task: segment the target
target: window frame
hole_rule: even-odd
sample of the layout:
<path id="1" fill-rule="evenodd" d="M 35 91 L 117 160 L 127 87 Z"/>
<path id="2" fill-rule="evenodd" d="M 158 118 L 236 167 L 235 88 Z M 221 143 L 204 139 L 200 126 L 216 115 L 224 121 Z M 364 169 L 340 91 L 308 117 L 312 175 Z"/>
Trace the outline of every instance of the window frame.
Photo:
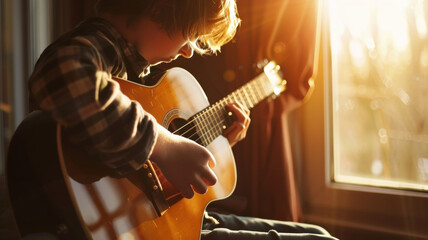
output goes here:
<path id="1" fill-rule="evenodd" d="M 328 22 L 325 17 L 328 13 L 328 1 L 324 1 L 320 43 L 318 61 L 318 71 L 315 81 L 315 87 L 309 100 L 300 108 L 289 114 L 291 137 L 291 141 L 296 165 L 303 217 L 304 222 L 314 223 L 323 226 L 335 236 L 342 239 L 428 239 L 428 229 L 425 225 L 428 221 L 428 192 L 411 190 L 403 190 L 390 188 L 356 185 L 334 182 L 332 161 L 334 149 L 332 135 L 333 126 L 332 121 L 331 100 L 332 78 L 329 31 Z"/>

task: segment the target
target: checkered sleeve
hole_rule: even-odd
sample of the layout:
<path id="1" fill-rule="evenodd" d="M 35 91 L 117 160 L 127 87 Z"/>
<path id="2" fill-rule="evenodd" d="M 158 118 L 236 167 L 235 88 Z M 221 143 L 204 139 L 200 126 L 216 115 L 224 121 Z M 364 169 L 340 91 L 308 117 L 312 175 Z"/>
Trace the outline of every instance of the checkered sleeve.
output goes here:
<path id="1" fill-rule="evenodd" d="M 67 43 L 48 54 L 42 55 L 30 79 L 30 91 L 32 96 L 39 108 L 50 113 L 55 120 L 63 126 L 70 140 L 78 145 L 83 146 L 103 164 L 113 170 L 113 176 L 119 177 L 139 168 L 147 159 L 151 152 L 157 135 L 157 123 L 153 116 L 144 111 L 140 104 L 131 100 L 120 91 L 118 83 L 111 79 L 111 75 L 103 64 L 103 60 L 95 45 L 84 38 L 73 38 Z"/>

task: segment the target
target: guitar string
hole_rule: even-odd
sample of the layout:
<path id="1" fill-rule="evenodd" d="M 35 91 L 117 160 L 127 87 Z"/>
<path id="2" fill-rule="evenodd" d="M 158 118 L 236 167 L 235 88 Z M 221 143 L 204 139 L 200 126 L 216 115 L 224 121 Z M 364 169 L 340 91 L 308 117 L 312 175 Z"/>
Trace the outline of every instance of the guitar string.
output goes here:
<path id="1" fill-rule="evenodd" d="M 173 132 L 175 135 L 179 131 L 188 126 L 197 120 L 201 120 L 202 121 L 207 119 L 203 118 L 202 114 L 208 113 L 212 114 L 209 116 L 212 116 L 217 113 L 220 111 L 215 112 L 217 111 L 212 112 L 212 111 L 216 105 L 221 104 L 222 104 L 222 108 L 224 109 L 225 104 L 231 103 L 232 97 L 236 102 L 237 98 L 234 96 L 238 94 L 239 100 L 243 100 L 239 97 L 241 94 L 237 92 L 234 92 L 213 105 L 209 108 L 199 114 L 193 119 L 185 124 L 181 127 Z M 215 123 L 215 126 L 214 126 L 209 129 L 207 129 L 203 127 L 200 129 L 202 130 L 208 133 L 208 134 L 202 134 L 198 139 L 198 141 L 201 137 L 205 137 L 210 133 L 212 133 L 213 128 L 219 127 L 218 125 L 223 123 L 226 119 L 221 119 L 220 123 Z M 180 135 L 183 136 L 197 127 L 196 124 L 192 124 L 194 125 L 185 132 Z M 189 138 L 193 137 L 196 134 L 192 134 Z M 219 110 L 223 113 L 226 111 Z M 223 118 L 224 114 L 220 116 Z M 197 134 L 197 132 L 195 129 L 195 133 Z M 229 100 L 229 102 L 226 101 Z"/>
<path id="2" fill-rule="evenodd" d="M 223 123 L 226 119 L 224 119 L 222 120 L 221 121 L 216 123 L 215 126 L 211 127 L 210 129 L 205 132 L 209 133 L 215 133 L 211 131 L 214 129 L 218 129 L 219 125 Z M 191 137 L 192 137 L 196 134 L 198 135 L 198 138 L 194 141 L 198 141 L 203 137 L 204 137 L 208 135 L 209 137 L 212 135 L 204 134 L 198 134 L 198 132 L 196 132 L 194 133 L 193 133 Z M 213 139 L 208 142 L 207 141 L 207 146 L 210 143 L 219 136 L 220 136 L 220 134 L 218 135 L 214 135 L 215 137 Z"/>
<path id="3" fill-rule="evenodd" d="M 198 114 L 193 119 L 182 126 L 173 132 L 175 134 L 176 134 L 184 128 L 187 127 L 194 122 L 196 122 L 196 120 L 202 120 L 199 118 L 203 117 L 201 115 L 207 112 L 210 112 L 216 105 L 220 104 L 223 106 L 219 106 L 223 109 L 226 104 L 231 103 L 229 102 L 224 102 L 231 96 L 227 96 L 216 103 L 210 106 L 208 109 L 204 110 Z M 187 131 L 180 135 L 182 136 L 184 135 L 195 128 L 196 128 L 196 124 L 193 124 L 193 126 L 187 130 Z M 231 95 L 234 93 L 230 94 Z M 222 111 L 221 109 L 220 111 Z"/>
<path id="4" fill-rule="evenodd" d="M 222 108 L 226 104 L 231 102 L 234 101 L 236 102 L 239 97 L 239 102 L 243 103 L 242 98 L 242 89 L 246 88 L 247 87 L 251 89 L 256 88 L 257 92 L 260 91 L 261 94 L 259 95 L 260 97 L 259 101 L 263 99 L 269 95 L 269 91 L 262 91 L 267 89 L 264 86 L 266 83 L 263 78 L 259 76 L 252 81 L 251 81 L 244 85 L 239 89 L 234 92 L 233 92 L 219 101 L 211 106 L 212 107 L 219 104 L 223 104 Z M 194 119 L 185 124 L 173 132 L 175 134 L 195 121 L 197 119 Z M 191 130 L 194 128 L 190 128 L 186 133 Z M 229 102 L 225 102 L 225 101 L 229 100 Z"/>
<path id="5" fill-rule="evenodd" d="M 234 101 L 241 100 L 237 102 L 240 102 L 242 105 L 244 102 L 246 106 L 247 105 L 246 102 L 242 101 L 243 97 L 241 97 L 242 95 L 242 93 L 240 93 L 240 90 L 244 88 L 246 86 L 245 84 L 242 88 L 237 90 L 237 91 L 230 94 L 211 106 L 210 108 L 200 113 L 200 114 L 211 111 L 210 109 L 214 108 L 214 106 L 219 105 L 217 104 L 221 104 L 224 105 L 220 107 L 224 107 L 225 105 Z M 180 131 L 187 126 L 197 120 L 196 119 L 195 117 L 194 119 L 188 122 L 173 132 L 175 134 Z M 183 134 L 183 135 L 187 133 L 188 131 L 193 130 L 194 127 L 193 127 L 189 129 Z M 230 101 L 228 102 L 224 102 L 228 100 Z M 264 98 L 262 97 L 261 97 L 260 100 Z"/>
<path id="6" fill-rule="evenodd" d="M 219 104 L 223 104 L 222 108 L 226 104 L 231 102 L 232 99 L 236 101 L 237 99 L 241 100 L 240 102 L 244 103 L 244 105 L 248 105 L 247 107 L 250 107 L 250 103 L 249 105 L 247 101 L 242 101 L 244 99 L 248 99 L 251 103 L 251 108 L 255 105 L 252 102 L 253 99 L 249 99 L 246 92 L 242 92 L 247 88 L 251 88 L 247 90 L 253 90 L 251 84 L 253 82 L 248 82 L 250 83 L 246 84 L 240 89 L 230 94 L 216 103 L 206 110 L 200 113 L 199 117 L 197 116 L 193 119 L 182 126 L 178 129 L 173 132 L 175 134 L 184 128 L 195 122 L 197 120 L 201 120 L 202 114 L 206 113 L 210 113 L 213 115 L 212 111 L 215 106 Z M 208 134 L 201 133 L 199 135 L 197 130 L 190 136 L 187 138 L 192 138 L 197 134 L 200 136 L 194 141 L 199 141 L 203 137 L 210 137 L 211 133 L 217 134 L 212 130 L 218 129 L 219 125 L 223 123 L 227 119 L 221 119 L 221 121 L 216 123 L 209 129 L 205 128 L 201 128 L 201 132 L 205 132 Z M 180 135 L 183 136 L 197 127 L 195 123 L 189 128 L 185 132 Z M 257 101 L 255 103 L 259 101 L 264 98 L 262 94 L 262 97 Z M 216 113 L 214 110 L 214 114 L 218 113 L 218 110 Z M 229 100 L 230 102 L 224 102 Z M 261 90 L 260 88 L 256 90 Z M 207 119 L 202 119 L 205 120 Z M 213 124 L 208 124 L 211 125 Z"/>
<path id="7" fill-rule="evenodd" d="M 194 122 L 196 122 L 196 120 L 200 120 L 201 117 L 197 117 L 200 115 L 206 112 L 211 111 L 207 109 L 206 111 L 201 112 L 194 117 L 196 118 L 194 118 L 173 132 L 171 133 L 176 134 L 184 128 L 188 126 Z M 195 128 L 196 128 L 196 124 L 193 124 L 191 128 L 187 129 L 186 132 L 183 133 L 179 136 L 183 136 Z M 215 105 L 214 103 L 213 107 Z"/>
<path id="8" fill-rule="evenodd" d="M 191 131 L 195 129 L 195 133 L 194 132 L 191 136 L 187 137 L 190 138 L 190 139 L 196 135 L 194 134 L 197 134 L 200 136 L 194 141 L 197 141 L 201 139 L 201 137 L 206 137 L 210 133 L 213 133 L 213 130 L 217 128 L 221 124 L 225 121 L 227 120 L 223 118 L 218 122 L 217 122 L 214 124 L 208 124 L 212 126 L 212 127 L 208 129 L 209 128 L 200 128 L 202 131 L 199 132 L 204 132 L 208 133 L 208 134 L 198 134 L 198 132 L 196 129 L 197 128 L 196 124 L 192 125 L 192 127 L 188 129 L 183 133 L 179 135 L 182 136 L 183 136 Z M 172 133 L 177 134 L 177 132 L 185 126 L 187 126 L 192 123 L 195 122 L 196 122 L 197 118 L 198 118 L 198 121 L 202 116 L 199 117 L 195 117 L 195 118 L 184 125 L 177 130 Z"/>
<path id="9" fill-rule="evenodd" d="M 190 139 L 195 136 L 196 133 L 199 137 L 195 139 L 195 141 L 199 141 L 202 137 L 211 138 L 211 134 L 214 134 L 215 137 L 211 140 L 209 141 L 211 142 L 221 134 L 217 135 L 216 134 L 215 130 L 221 128 L 223 123 L 228 119 L 224 118 L 223 118 L 219 120 L 221 121 L 216 122 L 213 124 L 207 124 L 212 126 L 208 129 L 209 128 L 201 128 L 200 135 L 196 129 L 192 135 L 187 138 L 191 138 Z M 209 112 L 212 110 L 207 110 L 205 111 L 200 113 L 201 115 L 188 122 L 188 123 L 184 125 L 180 128 L 178 129 L 182 129 L 184 126 L 188 126 L 191 123 L 196 122 L 196 118 L 201 118 L 204 113 L 208 112 L 212 114 L 211 116 L 219 112 Z M 183 136 L 193 129 L 197 128 L 196 124 L 194 124 L 194 125 L 181 135 L 182 136 Z M 178 130 L 172 132 L 176 134 Z M 216 104 L 212 105 L 212 109 L 213 107 L 218 104 Z M 226 111 L 222 111 L 223 114 Z M 223 117 L 224 115 L 220 116 Z"/>

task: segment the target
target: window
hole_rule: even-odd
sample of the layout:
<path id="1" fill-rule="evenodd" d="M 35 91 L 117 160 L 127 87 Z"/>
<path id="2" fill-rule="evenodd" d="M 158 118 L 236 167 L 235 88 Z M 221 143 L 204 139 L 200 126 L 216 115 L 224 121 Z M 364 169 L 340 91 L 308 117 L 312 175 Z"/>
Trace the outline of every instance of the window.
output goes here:
<path id="1" fill-rule="evenodd" d="M 5 155 L 8 144 L 16 128 L 26 115 L 28 111 L 27 100 L 27 83 L 30 72 L 42 51 L 52 39 L 52 27 L 51 0 L 38 0 L 26 1 L 16 0 L 14 1 L 1 1 L 0 10 L 1 14 L 0 19 L 2 33 L 0 40 L 2 56 L 0 60 L 1 72 L 1 86 L 0 111 L 0 129 L 2 134 L 0 140 L 0 171 L 4 170 Z M 0 172 L 0 177 L 5 173 Z"/>
<path id="2" fill-rule="evenodd" d="M 423 0 L 323 0 L 320 51 L 315 87 L 310 99 L 300 108 L 289 115 L 290 130 L 299 186 L 303 216 L 303 221 L 321 225 L 338 238 L 347 240 L 368 239 L 409 240 L 428 239 L 428 191 L 427 173 L 428 143 L 427 139 L 428 131 L 428 49 L 428 2 Z"/>
<path id="3" fill-rule="evenodd" d="M 18 239 L 13 217 L 10 209 L 9 209 L 8 194 L 6 190 L 5 164 L 8 145 L 16 128 L 26 115 L 28 111 L 27 100 L 27 81 L 31 70 L 42 49 L 51 41 L 51 25 L 52 21 L 50 12 L 51 0 L 33 0 L 29 1 L 19 0 L 8 0 L 0 2 L 0 26 L 1 30 L 0 39 L 0 50 L 1 54 L 0 63 L 1 70 L 0 89 L 0 196 L 0 217 L 2 237 L 10 239 Z"/>
<path id="4" fill-rule="evenodd" d="M 419 0 L 335 0 L 330 2 L 330 21 L 332 85 L 331 97 L 332 127 L 334 169 L 333 167 L 334 180 L 338 182 L 424 190 L 428 190 L 428 35 L 427 31 L 428 21 L 428 2 Z"/>

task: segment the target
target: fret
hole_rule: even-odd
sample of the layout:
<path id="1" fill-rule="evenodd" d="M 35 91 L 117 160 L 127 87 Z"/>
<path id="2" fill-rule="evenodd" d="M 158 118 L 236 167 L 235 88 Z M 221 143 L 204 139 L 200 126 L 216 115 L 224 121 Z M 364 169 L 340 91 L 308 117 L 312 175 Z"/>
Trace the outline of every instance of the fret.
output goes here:
<path id="1" fill-rule="evenodd" d="M 197 129 L 200 131 L 197 131 L 197 132 L 200 137 L 202 144 L 202 145 L 207 146 L 209 143 L 204 132 L 204 125 L 201 120 L 201 118 L 200 120 L 201 114 L 197 114 L 194 119 L 194 120 L 196 123 Z"/>
<path id="2" fill-rule="evenodd" d="M 204 126 L 204 130 L 203 134 L 204 134 L 206 138 L 208 143 L 212 142 L 211 141 L 210 133 L 209 131 L 210 127 L 210 123 L 206 115 L 206 109 L 202 111 L 201 115 L 202 121 L 205 127 Z"/>
<path id="3" fill-rule="evenodd" d="M 215 109 L 211 108 L 210 108 L 209 112 L 210 114 L 209 118 L 211 123 L 210 132 L 211 130 L 211 135 L 213 138 L 213 140 L 218 136 L 216 135 L 218 131 L 217 130 L 218 121 L 216 121 L 213 110 Z"/>
<path id="4" fill-rule="evenodd" d="M 258 77 L 254 82 L 254 83 L 257 87 L 257 90 L 260 101 L 261 100 L 265 98 L 265 96 L 262 90 L 262 84 L 260 82 L 260 77 Z"/>
<path id="5" fill-rule="evenodd" d="M 233 96 L 233 97 L 235 101 L 243 105 L 245 104 L 243 103 L 241 98 L 240 97 L 239 93 L 239 89 L 231 95 Z"/>
<path id="6" fill-rule="evenodd" d="M 249 81 L 248 87 L 250 95 L 250 99 L 251 97 L 253 107 L 259 102 L 256 95 L 255 91 L 253 87 L 254 83 L 252 80 L 250 83 Z"/>
<path id="7" fill-rule="evenodd" d="M 243 87 L 245 95 L 245 96 L 249 104 L 249 109 L 253 108 L 254 106 L 251 96 L 251 92 L 249 91 L 248 84 L 247 84 Z"/>
<path id="8" fill-rule="evenodd" d="M 208 144 L 209 143 L 211 142 L 211 141 L 209 133 L 210 124 L 209 123 L 206 116 L 206 111 L 205 109 L 202 113 L 201 118 L 204 125 L 204 129 L 203 134 L 204 134 Z"/>
<path id="9" fill-rule="evenodd" d="M 234 92 L 233 96 L 238 103 L 243 104 L 245 104 L 241 101 L 243 100 L 241 99 L 239 94 L 240 90 L 236 90 L 238 91 Z"/>
<path id="10" fill-rule="evenodd" d="M 250 108 L 250 103 L 249 105 L 248 99 L 245 94 L 246 94 L 245 92 L 245 88 L 241 88 L 240 91 L 240 95 L 243 100 L 244 104 L 247 108 Z"/>
<path id="11" fill-rule="evenodd" d="M 216 105 L 218 109 L 218 114 L 220 119 L 221 125 L 220 123 L 219 127 L 221 130 L 222 133 L 224 131 L 226 126 L 225 124 L 226 110 L 227 112 L 226 108 L 225 108 L 228 102 L 226 97 L 222 99 L 216 104 Z"/>
<path id="12" fill-rule="evenodd" d="M 243 86 L 239 89 L 231 93 L 213 105 L 205 109 L 194 116 L 195 124 L 199 132 L 201 138 L 201 142 L 206 146 L 223 133 L 224 127 L 231 123 L 225 123 L 229 120 L 226 105 L 235 102 L 241 104 L 250 109 L 252 108 L 262 100 L 274 93 L 274 90 L 271 82 L 268 78 L 268 75 L 275 80 L 276 74 L 271 72 L 273 68 L 265 68 L 265 72 L 261 74 L 254 79 Z M 271 65 L 270 67 L 275 67 Z"/>
<path id="13" fill-rule="evenodd" d="M 220 114 L 220 109 L 218 109 L 218 104 L 214 104 L 212 110 L 213 114 L 213 118 L 215 122 L 215 128 L 214 126 L 215 132 L 214 131 L 215 138 L 221 134 L 222 132 L 222 127 L 221 129 L 222 123 L 222 116 Z"/>
<path id="14" fill-rule="evenodd" d="M 252 108 L 253 106 L 252 102 L 250 98 L 250 94 L 248 94 L 247 87 L 247 85 L 245 85 L 242 87 L 245 98 L 245 101 L 246 99 L 248 105 L 247 106 L 248 108 Z"/>
<path id="15" fill-rule="evenodd" d="M 215 137 L 214 138 L 213 127 L 215 126 L 213 120 L 210 116 L 210 112 L 209 109 L 206 109 L 204 112 L 205 118 L 207 125 L 206 133 L 208 137 L 209 142 L 211 142 L 213 141 Z"/>
<path id="16" fill-rule="evenodd" d="M 240 88 L 239 93 L 239 95 L 241 98 L 244 106 L 245 105 L 247 108 L 249 105 L 247 101 L 247 98 L 245 96 L 244 88 Z"/>
<path id="17" fill-rule="evenodd" d="M 209 116 L 209 113 L 207 108 L 204 112 L 204 118 L 207 126 L 206 131 L 207 137 L 209 142 L 212 142 L 213 139 L 212 128 L 213 125 L 212 120 Z"/>
<path id="18" fill-rule="evenodd" d="M 255 85 L 255 81 L 252 81 L 250 84 L 253 95 L 255 102 L 256 105 L 260 100 L 260 98 L 258 94 L 257 87 L 259 87 Z"/>
<path id="19" fill-rule="evenodd" d="M 255 87 L 257 93 L 258 99 L 259 101 L 263 99 L 264 97 L 263 98 L 263 93 L 262 93 L 260 88 L 260 84 L 257 84 L 257 81 L 259 81 L 259 78 L 257 78 L 254 82 L 253 80 L 253 84 L 257 87 Z"/>
<path id="20" fill-rule="evenodd" d="M 210 112 L 210 120 L 211 124 L 210 131 L 210 137 L 212 138 L 211 142 L 212 141 L 220 135 L 222 134 L 222 122 L 224 121 L 221 115 L 221 110 L 218 109 L 218 104 L 214 104 L 208 111 Z M 224 110 L 224 105 L 223 108 Z"/>
<path id="21" fill-rule="evenodd" d="M 224 120 L 224 113 L 223 113 L 225 106 L 221 105 L 221 101 L 214 105 L 216 110 L 216 118 L 219 123 L 218 130 L 219 128 L 220 134 L 221 134 L 223 130 Z"/>
<path id="22" fill-rule="evenodd" d="M 210 110 L 211 114 L 211 118 L 215 124 L 214 128 L 213 126 L 214 135 L 217 135 L 218 131 L 218 125 L 221 120 L 218 115 L 218 114 L 217 110 L 216 105 L 212 105 L 211 109 Z"/>
<path id="23" fill-rule="evenodd" d="M 261 84 L 262 88 L 263 89 L 265 94 L 263 95 L 268 96 L 269 94 L 269 92 L 273 93 L 272 92 L 274 91 L 270 91 L 269 90 L 268 88 L 267 90 L 267 85 L 266 80 L 264 75 L 262 78 L 260 78 L 263 83 Z"/>
<path id="24" fill-rule="evenodd" d="M 221 129 L 222 124 L 219 124 L 223 121 L 220 116 L 217 110 L 214 108 L 219 106 L 217 104 L 204 110 L 203 111 L 198 113 L 194 118 L 197 126 L 199 127 L 201 140 L 204 146 L 207 146 L 216 138 L 222 133 L 222 127 Z"/>
<path id="25" fill-rule="evenodd" d="M 223 98 L 225 105 L 232 102 L 232 96 L 231 95 L 233 94 L 231 94 L 227 95 L 227 96 Z"/>
<path id="26" fill-rule="evenodd" d="M 252 105 L 253 108 L 254 106 L 254 104 L 255 106 L 258 102 L 253 90 L 252 85 L 253 82 L 249 82 L 247 86 L 248 91 Z"/>
<path id="27" fill-rule="evenodd" d="M 264 93 L 261 88 L 262 88 L 262 83 L 260 81 L 260 77 L 258 77 L 254 80 L 254 84 L 256 87 L 257 92 L 257 96 L 258 96 L 260 100 L 264 98 Z"/>
<path id="28" fill-rule="evenodd" d="M 235 92 L 231 94 L 231 97 L 234 99 L 231 99 L 230 103 L 235 102 L 241 103 L 241 101 L 237 99 L 236 94 L 236 92 Z"/>
<path id="29" fill-rule="evenodd" d="M 247 108 L 250 108 L 250 105 L 248 99 L 246 95 L 245 88 L 243 87 L 240 92 L 244 103 Z"/>

